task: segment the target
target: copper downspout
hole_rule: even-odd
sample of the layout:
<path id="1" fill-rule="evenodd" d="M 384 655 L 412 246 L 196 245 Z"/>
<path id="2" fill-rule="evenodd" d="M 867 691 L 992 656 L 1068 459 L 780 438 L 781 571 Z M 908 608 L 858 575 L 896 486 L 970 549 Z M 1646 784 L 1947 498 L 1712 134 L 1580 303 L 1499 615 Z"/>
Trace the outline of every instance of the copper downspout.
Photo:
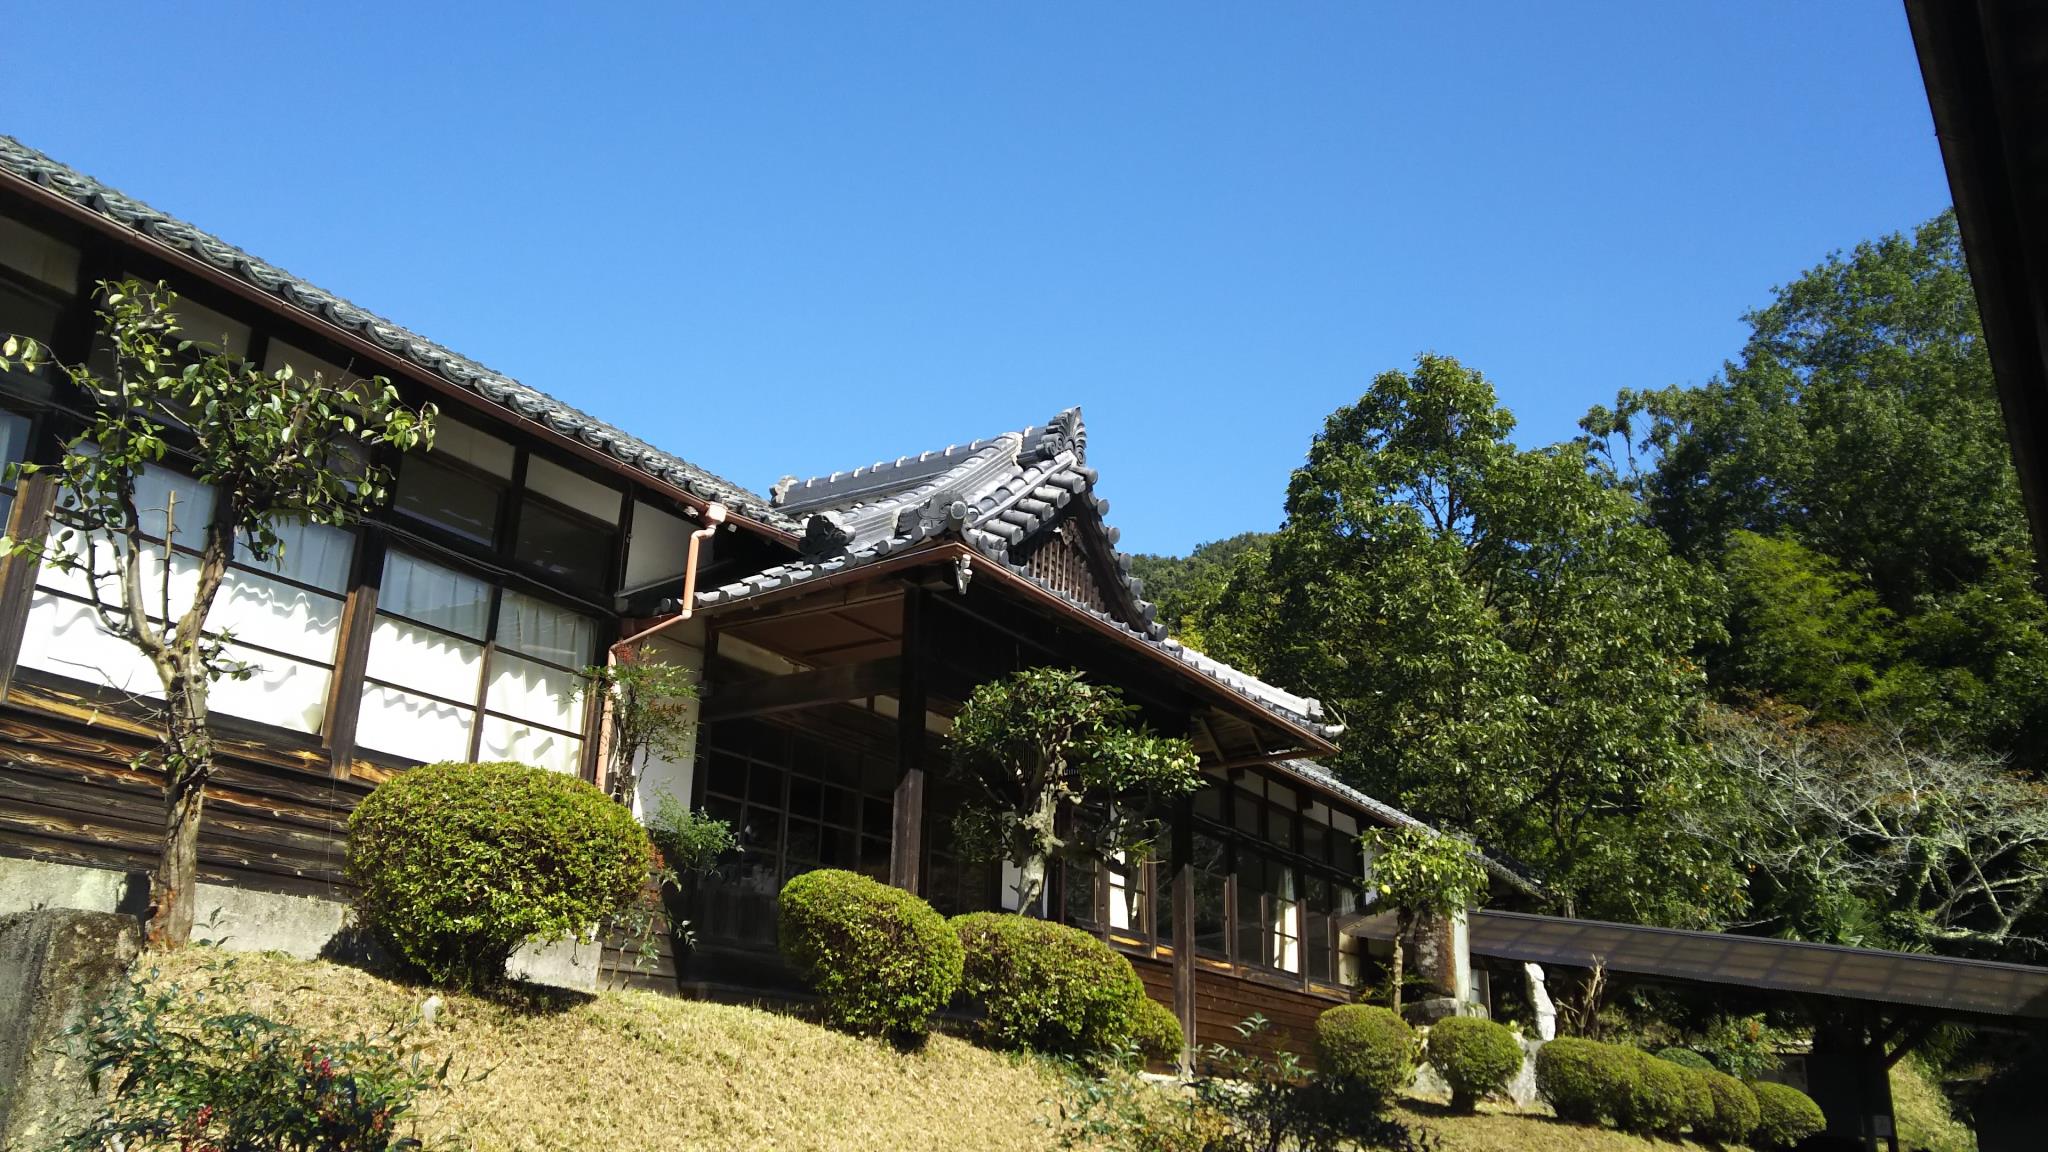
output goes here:
<path id="1" fill-rule="evenodd" d="M 680 612 L 614 643 L 607 651 L 607 666 L 617 666 L 623 654 L 648 638 L 692 617 L 700 551 L 703 541 L 716 533 L 728 516 L 723 504 L 712 502 L 703 509 L 703 526 L 691 533 L 687 550 L 685 579 Z M 612 783 L 609 759 L 611 752 L 613 727 L 610 695 L 607 691 L 599 718 L 597 764 L 601 787 L 609 791 Z M 631 806 L 632 798 L 623 801 Z"/>

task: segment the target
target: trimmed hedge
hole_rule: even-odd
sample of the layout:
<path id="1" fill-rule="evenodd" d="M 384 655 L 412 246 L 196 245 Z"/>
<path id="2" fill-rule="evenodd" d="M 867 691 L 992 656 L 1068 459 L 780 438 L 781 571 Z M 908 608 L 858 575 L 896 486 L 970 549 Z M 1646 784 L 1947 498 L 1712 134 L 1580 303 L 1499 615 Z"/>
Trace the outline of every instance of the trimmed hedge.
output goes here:
<path id="1" fill-rule="evenodd" d="M 1692 1050 L 1678 1047 L 1666 1047 L 1654 1053 L 1655 1057 L 1698 1071 L 1714 1070 L 1714 1065 L 1707 1058 Z"/>
<path id="2" fill-rule="evenodd" d="M 515 763 L 438 763 L 405 771 L 382 784 L 360 803 L 349 819 L 346 870 L 357 889 L 357 916 L 394 955 L 436 983 L 467 989 L 503 981 L 506 961 L 522 943 L 585 933 L 616 916 L 637 898 L 652 868 L 653 854 L 647 835 L 628 810 L 577 777 Z"/>
<path id="3" fill-rule="evenodd" d="M 1384 1096 L 1391 1095 L 1407 1085 L 1414 1071 L 1415 1036 L 1411 1028 L 1395 1013 L 1387 1008 L 1360 1004 L 1346 1004 L 1326 1010 L 1318 1017 L 1315 1028 L 1315 1051 L 1318 1071 L 1325 1077 Z"/>
<path id="4" fill-rule="evenodd" d="M 1632 1048 L 1620 1048 L 1627 1071 L 1626 1080 L 1614 1098 L 1610 1112 L 1620 1129 L 1638 1134 L 1674 1136 L 1693 1125 L 1710 1121 L 1714 1112 L 1711 1091 L 1694 1070 Z"/>
<path id="5" fill-rule="evenodd" d="M 1080 1057 L 1123 1051 L 1137 1033 L 1140 1005 L 1149 1001 L 1140 978 L 1128 960 L 1099 939 L 1077 929 L 1012 913 L 978 912 L 955 917 L 950 923 L 966 953 L 962 989 L 985 1008 L 981 1033 L 992 1046 Z"/>
<path id="6" fill-rule="evenodd" d="M 1452 1088 L 1452 1108 L 1465 1112 L 1473 1112 L 1481 1099 L 1503 1092 L 1521 1069 L 1524 1053 L 1513 1031 L 1489 1019 L 1469 1016 L 1454 1016 L 1437 1021 L 1429 1030 L 1427 1042 L 1428 1061 Z"/>
<path id="7" fill-rule="evenodd" d="M 1751 1135 L 1751 1144 L 1766 1149 L 1791 1149 L 1806 1138 L 1824 1130 L 1826 1126 L 1825 1114 L 1810 1097 L 1796 1089 L 1775 1082 L 1757 1081 L 1749 1085 L 1759 1106 L 1759 1120 Z"/>
<path id="8" fill-rule="evenodd" d="M 1133 1039 L 1141 1056 L 1148 1060 L 1175 1064 L 1180 1058 L 1185 1045 L 1185 1036 L 1179 1020 L 1170 1008 L 1147 996 L 1137 1005 L 1133 1023 Z"/>
<path id="9" fill-rule="evenodd" d="M 1537 1052 L 1535 1068 L 1538 1091 L 1561 1119 L 1594 1125 L 1614 1114 L 1613 1107 L 1627 1085 L 1629 1070 L 1623 1048 L 1579 1038 L 1562 1038 L 1546 1042 Z"/>
<path id="10" fill-rule="evenodd" d="M 931 1015 L 945 1007 L 961 983 L 963 959 L 960 941 L 941 916 L 917 896 L 864 876 L 843 870 L 818 870 L 794 876 L 782 889 L 779 900 L 781 952 L 797 976 L 818 994 L 823 1020 L 832 1027 L 858 1034 L 883 1035 L 900 1042 L 914 1042 L 929 1034 Z"/>
<path id="11" fill-rule="evenodd" d="M 1713 1102 L 1712 1115 L 1705 1123 L 1695 1124 L 1695 1134 L 1720 1143 L 1735 1144 L 1747 1142 L 1760 1121 L 1760 1110 L 1758 1098 L 1751 1088 L 1731 1075 L 1710 1068 L 1698 1073 L 1709 1089 Z"/>

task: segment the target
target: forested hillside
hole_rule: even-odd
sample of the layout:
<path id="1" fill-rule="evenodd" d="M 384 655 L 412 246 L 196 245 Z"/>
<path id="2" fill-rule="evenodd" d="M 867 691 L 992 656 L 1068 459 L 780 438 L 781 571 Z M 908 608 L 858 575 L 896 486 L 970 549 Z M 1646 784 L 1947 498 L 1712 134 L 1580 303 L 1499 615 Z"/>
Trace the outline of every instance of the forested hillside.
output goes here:
<path id="1" fill-rule="evenodd" d="M 1136 566 L 1169 623 L 1192 643 L 1323 701 L 1348 726 L 1337 768 L 1354 783 L 1530 863 L 1570 913 L 2040 962 L 2048 932 L 2048 622 L 1955 224 L 1949 215 L 1824 260 L 1748 316 L 1749 340 L 1705 387 L 1628 390 L 1586 415 L 1580 439 L 1532 450 L 1510 441 L 1515 422 L 1477 368 L 1434 354 L 1375 378 L 1359 400 L 1332 413 L 1289 483 L 1282 530 L 1209 544 L 1184 560 L 1144 556 Z"/>

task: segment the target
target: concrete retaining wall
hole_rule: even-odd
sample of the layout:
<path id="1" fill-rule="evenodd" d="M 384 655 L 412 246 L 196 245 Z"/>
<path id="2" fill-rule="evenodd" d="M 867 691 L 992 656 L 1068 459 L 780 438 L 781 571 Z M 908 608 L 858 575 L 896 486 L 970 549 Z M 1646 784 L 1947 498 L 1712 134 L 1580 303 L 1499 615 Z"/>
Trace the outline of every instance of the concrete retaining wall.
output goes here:
<path id="1" fill-rule="evenodd" d="M 65 1031 L 84 1020 L 122 982 L 141 947 L 140 923 L 133 917 L 114 913 L 55 909 L 0 916 L 0 1004 L 7 1008 L 0 1012 L 0 1149 L 38 1149 L 85 1124 L 97 1110 L 81 1064 L 67 1054 Z"/>

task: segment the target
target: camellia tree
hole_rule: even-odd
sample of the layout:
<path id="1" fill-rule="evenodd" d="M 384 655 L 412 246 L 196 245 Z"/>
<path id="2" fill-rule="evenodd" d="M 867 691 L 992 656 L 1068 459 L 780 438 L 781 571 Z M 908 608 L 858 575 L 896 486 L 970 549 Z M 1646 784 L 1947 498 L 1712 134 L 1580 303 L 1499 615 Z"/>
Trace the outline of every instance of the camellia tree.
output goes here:
<path id="1" fill-rule="evenodd" d="M 612 798 L 630 807 L 634 803 L 640 770 L 648 756 L 679 762 L 687 757 L 694 726 L 689 705 L 697 696 L 697 675 L 693 670 L 665 661 L 649 658 L 640 649 L 622 649 L 611 664 L 587 666 L 583 671 L 583 689 L 597 696 L 608 718 L 607 779 Z"/>
<path id="2" fill-rule="evenodd" d="M 1405 939 L 1420 916 L 1450 918 L 1480 905 L 1488 890 L 1488 877 L 1475 846 L 1466 840 L 1410 824 L 1397 829 L 1368 831 L 1361 839 L 1371 861 L 1367 883 L 1374 894 L 1397 910 L 1397 924 L 1392 961 L 1390 996 L 1394 1012 L 1402 1008 Z"/>
<path id="3" fill-rule="evenodd" d="M 956 717 L 951 737 L 953 770 L 974 792 L 955 824 L 963 844 L 1016 863 L 1020 875 L 1015 887 L 1022 911 L 1038 908 L 1050 862 L 1056 859 L 1089 860 L 1117 869 L 1120 856 L 1140 850 L 1157 835 L 1159 802 L 1200 787 L 1197 753 L 1186 739 L 1159 736 L 1133 723 L 1137 711 L 1115 688 L 1092 684 L 1075 670 L 1029 669 L 978 687 Z"/>
<path id="4" fill-rule="evenodd" d="M 149 702 L 159 742 L 137 762 L 162 774 L 164 845 L 151 885 L 148 939 L 155 946 L 176 947 L 190 939 L 201 811 L 217 757 L 208 706 L 210 685 L 223 677 L 248 678 L 255 669 L 228 656 L 229 634 L 208 628 L 207 620 L 236 551 L 261 564 L 281 556 L 289 523 L 348 524 L 386 500 L 389 475 L 373 462 L 377 450 L 431 446 L 434 408 L 407 408 L 387 379 L 333 381 L 283 368 L 269 373 L 238 357 L 181 336 L 168 287 L 127 281 L 100 285 L 103 366 L 62 364 L 33 342 L 13 337 L 0 344 L 0 369 L 51 370 L 66 377 L 82 401 L 84 425 L 55 464 L 21 466 L 23 474 L 50 473 L 60 487 L 58 526 L 46 540 L 5 539 L 4 548 L 81 575 L 100 626 L 140 651 L 158 676 L 163 699 Z M 212 511 L 180 508 L 175 494 L 162 509 L 141 507 L 138 484 L 154 466 L 187 474 L 211 493 Z M 173 604 L 169 541 L 177 535 L 181 515 L 202 521 L 196 566 L 184 604 Z"/>

